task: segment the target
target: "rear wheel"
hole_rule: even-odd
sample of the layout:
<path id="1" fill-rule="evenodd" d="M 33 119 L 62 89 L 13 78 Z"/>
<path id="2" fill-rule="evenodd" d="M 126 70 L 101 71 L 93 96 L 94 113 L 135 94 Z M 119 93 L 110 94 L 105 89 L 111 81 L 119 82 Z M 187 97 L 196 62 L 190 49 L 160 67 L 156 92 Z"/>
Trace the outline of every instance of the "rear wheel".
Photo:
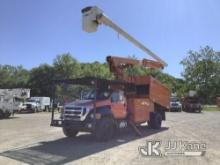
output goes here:
<path id="1" fill-rule="evenodd" d="M 115 128 L 113 119 L 109 117 L 107 118 L 108 117 L 104 118 L 103 118 L 99 121 L 97 121 L 96 127 L 94 132 L 93 133 L 96 140 L 101 141 L 106 141 L 110 140 L 113 136 L 115 132 Z"/>
<path id="2" fill-rule="evenodd" d="M 151 128 L 156 129 L 160 129 L 161 127 L 162 121 L 162 117 L 160 113 L 154 112 L 150 114 L 150 120 L 148 122 L 148 126 Z"/>
<path id="3" fill-rule="evenodd" d="M 45 112 L 49 112 L 49 107 L 47 106 L 45 106 L 44 110 Z"/>
<path id="4" fill-rule="evenodd" d="M 63 128 L 63 132 L 66 137 L 73 137 L 71 138 L 75 137 L 76 137 L 76 136 L 78 132 L 79 131 L 77 131 L 73 129 L 67 128 Z"/>

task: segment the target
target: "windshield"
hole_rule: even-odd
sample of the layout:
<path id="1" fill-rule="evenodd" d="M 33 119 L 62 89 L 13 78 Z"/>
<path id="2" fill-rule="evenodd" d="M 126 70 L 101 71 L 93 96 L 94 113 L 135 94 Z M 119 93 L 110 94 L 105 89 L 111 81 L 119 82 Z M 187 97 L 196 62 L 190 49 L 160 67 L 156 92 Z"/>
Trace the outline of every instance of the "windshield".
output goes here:
<path id="1" fill-rule="evenodd" d="M 35 102 L 35 100 L 30 100 L 32 99 L 28 100 L 26 101 L 28 102 Z"/>
<path id="2" fill-rule="evenodd" d="M 28 99 L 27 102 L 38 102 L 39 104 L 39 101 L 32 99 Z"/>
<path id="3" fill-rule="evenodd" d="M 177 98 L 171 98 L 171 101 L 174 102 L 178 102 L 181 101 Z"/>
<path id="4" fill-rule="evenodd" d="M 196 98 L 193 98 L 186 100 L 190 103 L 199 103 L 199 100 Z"/>
<path id="5" fill-rule="evenodd" d="M 82 100 L 91 100 L 95 99 L 95 95 L 96 95 L 96 99 L 99 100 L 103 100 L 109 98 L 110 94 L 111 94 L 110 91 L 106 90 L 97 90 L 97 96 L 95 90 L 91 90 L 87 92 L 82 96 Z"/>

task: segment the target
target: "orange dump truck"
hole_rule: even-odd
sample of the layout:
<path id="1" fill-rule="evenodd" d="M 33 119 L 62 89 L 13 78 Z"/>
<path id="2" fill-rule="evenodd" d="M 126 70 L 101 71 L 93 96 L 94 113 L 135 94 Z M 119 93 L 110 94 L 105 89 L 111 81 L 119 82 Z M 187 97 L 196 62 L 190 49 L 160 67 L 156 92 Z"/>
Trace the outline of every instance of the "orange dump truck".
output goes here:
<path id="1" fill-rule="evenodd" d="M 51 125 L 53 126 L 62 127 L 64 134 L 68 137 L 74 137 L 81 131 L 91 132 L 97 140 L 105 141 L 110 139 L 117 131 L 115 130 L 131 127 L 135 130 L 137 134 L 141 135 L 141 133 L 136 126 L 141 124 L 147 122 L 149 127 L 153 129 L 161 129 L 162 121 L 166 119 L 165 112 L 169 110 L 170 98 L 170 91 L 157 80 L 150 76 L 125 76 L 123 71 L 127 66 L 131 67 L 132 60 L 122 59 L 120 57 L 120 63 L 116 57 L 108 57 L 107 60 L 111 70 L 117 78 L 117 80 L 109 80 L 92 77 L 87 77 L 69 80 L 58 80 L 54 82 L 57 84 L 64 84 L 89 86 L 90 90 L 85 93 L 84 96 L 77 100 L 64 104 L 64 108 L 61 114 L 61 119 L 57 120 L 54 119 L 54 108 L 52 111 L 52 118 Z"/>
<path id="2" fill-rule="evenodd" d="M 65 104 L 61 115 L 61 119 L 54 119 L 54 109 L 53 107 L 51 126 L 62 127 L 64 134 L 68 137 L 74 137 L 81 131 L 91 132 L 97 140 L 104 141 L 109 140 L 116 133 L 118 129 L 123 129 L 131 126 L 139 135 L 141 133 L 136 126 L 146 122 L 148 122 L 148 126 L 153 129 L 161 129 L 162 120 L 165 120 L 165 111 L 169 111 L 169 98 L 170 94 L 169 90 L 153 78 L 149 76 L 144 77 L 134 77 L 128 81 L 120 80 L 108 80 L 89 77 L 67 80 L 57 80 L 55 84 L 62 84 L 81 85 L 89 86 L 91 90 L 87 91 L 84 96 L 77 100 L 74 100 Z M 56 100 L 54 96 L 52 100 Z"/>
<path id="3" fill-rule="evenodd" d="M 117 129 L 121 129 L 130 126 L 141 136 L 141 133 L 136 126 L 141 124 L 147 122 L 150 128 L 157 129 L 161 128 L 162 120 L 165 120 L 165 111 L 169 111 L 170 91 L 163 85 L 160 82 L 149 76 L 129 76 L 125 74 L 126 69 L 136 66 L 141 66 L 153 69 L 161 69 L 168 65 L 162 59 L 125 31 L 105 15 L 103 11 L 96 6 L 89 6 L 82 9 L 82 25 L 84 31 L 91 33 L 97 31 L 99 25 L 105 25 L 111 28 L 124 37 L 130 42 L 152 57 L 155 61 L 147 59 L 140 60 L 110 56 L 108 56 L 106 60 L 109 66 L 110 70 L 115 76 L 115 80 L 109 80 L 94 78 L 95 77 L 67 80 L 59 80 L 54 82 L 60 84 L 82 85 L 89 86 L 90 90 L 86 92 L 85 96 L 80 97 L 80 100 L 74 100 L 71 102 L 64 104 L 64 108 L 61 115 L 61 119 L 54 119 L 54 108 L 52 111 L 51 125 L 54 126 L 62 127 L 65 135 L 69 137 L 75 137 L 79 131 L 85 131 L 90 132 L 99 140 L 108 140 L 113 136 Z"/>

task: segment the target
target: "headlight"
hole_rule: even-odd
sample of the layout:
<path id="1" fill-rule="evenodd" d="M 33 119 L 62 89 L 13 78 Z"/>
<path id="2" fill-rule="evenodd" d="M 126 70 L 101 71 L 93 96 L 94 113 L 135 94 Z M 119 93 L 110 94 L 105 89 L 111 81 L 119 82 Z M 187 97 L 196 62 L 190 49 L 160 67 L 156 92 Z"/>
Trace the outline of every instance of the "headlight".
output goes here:
<path id="1" fill-rule="evenodd" d="M 87 114 L 86 113 L 86 107 L 84 107 L 83 110 L 83 115 Z"/>

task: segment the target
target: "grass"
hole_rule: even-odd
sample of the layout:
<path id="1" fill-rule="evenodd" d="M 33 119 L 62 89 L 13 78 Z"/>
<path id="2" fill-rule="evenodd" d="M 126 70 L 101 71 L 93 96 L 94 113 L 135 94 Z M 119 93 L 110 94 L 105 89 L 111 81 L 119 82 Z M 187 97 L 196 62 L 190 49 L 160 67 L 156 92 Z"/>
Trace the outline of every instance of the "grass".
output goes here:
<path id="1" fill-rule="evenodd" d="M 220 108 L 216 106 L 213 106 L 205 105 L 202 110 L 204 111 L 208 111 L 212 112 L 215 111 L 219 111 L 220 113 Z"/>

